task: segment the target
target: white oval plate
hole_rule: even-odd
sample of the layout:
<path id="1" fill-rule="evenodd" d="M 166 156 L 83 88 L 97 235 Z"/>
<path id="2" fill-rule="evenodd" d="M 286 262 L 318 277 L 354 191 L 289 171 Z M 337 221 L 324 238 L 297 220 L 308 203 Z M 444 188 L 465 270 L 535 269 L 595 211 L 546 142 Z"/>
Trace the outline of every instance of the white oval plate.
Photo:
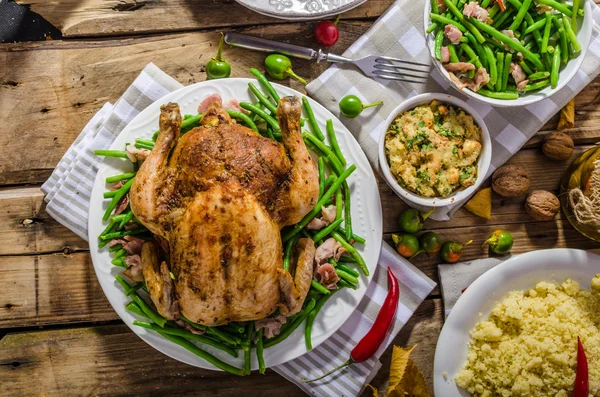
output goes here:
<path id="1" fill-rule="evenodd" d="M 320 19 L 340 14 L 358 6 L 367 0 L 235 0 L 240 4 L 258 13 L 277 18 L 289 20 L 307 20 Z"/>
<path id="2" fill-rule="evenodd" d="M 331 298 L 321 311 L 313 327 L 313 347 L 317 346 L 331 336 L 344 322 L 356 308 L 365 293 L 374 273 L 381 248 L 382 230 L 382 211 L 377 183 L 369 162 L 358 143 L 342 123 L 331 113 L 312 99 L 308 99 L 324 132 L 326 119 L 332 119 L 341 149 L 349 164 L 356 164 L 357 168 L 348 180 L 351 187 L 353 228 L 355 233 L 367 239 L 365 246 L 356 245 L 370 269 L 370 277 L 361 275 L 358 290 L 344 289 Z M 100 168 L 95 181 L 90 202 L 89 229 L 90 250 L 95 271 L 101 286 L 111 305 L 124 322 L 147 343 L 168 356 L 191 365 L 209 369 L 217 369 L 183 348 L 168 341 L 152 331 L 132 325 L 136 316 L 126 310 L 125 306 L 130 300 L 113 278 L 123 270 L 112 265 L 107 247 L 100 250 L 97 246 L 97 237 L 106 226 L 101 218 L 110 200 L 103 200 L 103 193 L 108 187 L 105 183 L 105 177 L 131 171 L 123 160 L 107 158 Z M 211 80 L 188 86 L 169 94 L 149 106 L 131 121 L 113 143 L 111 149 L 123 150 L 126 142 L 134 142 L 135 138 L 150 138 L 158 126 L 160 105 L 174 101 L 180 105 L 182 114 L 196 114 L 198 105 L 202 99 L 215 92 L 220 94 L 224 101 L 235 98 L 241 101 L 255 101 L 248 87 L 249 81 L 259 85 L 255 80 L 243 78 L 231 78 L 219 80 Z M 307 352 L 301 326 L 289 337 L 279 344 L 264 351 L 266 366 L 274 366 L 291 360 Z M 243 367 L 243 354 L 236 359 L 211 346 L 201 346 L 221 359 L 239 367 Z M 274 84 L 281 96 L 295 95 L 302 98 L 300 93 L 287 87 Z M 258 367 L 257 360 L 253 357 L 253 370 Z"/>
<path id="3" fill-rule="evenodd" d="M 471 331 L 477 323 L 487 318 L 495 305 L 511 291 L 531 289 L 540 281 L 554 281 L 560 283 L 569 278 L 579 282 L 582 288 L 589 289 L 592 278 L 600 272 L 600 255 L 581 250 L 569 249 L 551 249 L 531 252 L 511 258 L 486 272 L 468 287 L 459 299 L 446 320 L 438 341 L 435 354 L 433 379 L 435 395 L 446 397 L 471 396 L 468 392 L 455 384 L 454 378 L 462 369 L 466 363 Z M 443 377 L 445 371 L 448 377 Z"/>
<path id="4" fill-rule="evenodd" d="M 443 66 L 441 62 L 437 61 L 434 54 L 435 40 L 432 33 L 426 35 L 426 40 L 431 57 L 432 62 L 448 83 L 451 86 L 460 92 L 470 97 L 494 106 L 505 107 L 512 107 L 530 105 L 551 96 L 565 86 L 575 75 L 580 68 L 586 54 L 591 38 L 594 21 L 593 18 L 592 0 L 584 0 L 582 6 L 585 13 L 583 18 L 578 25 L 577 39 L 581 45 L 582 49 L 578 57 L 569 61 L 567 65 L 560 71 L 558 83 L 555 90 L 550 87 L 520 95 L 518 99 L 512 100 L 505 100 L 490 98 L 476 93 L 468 89 L 458 90 L 455 83 L 451 80 L 448 73 Z M 431 23 L 429 16 L 431 9 L 431 2 L 426 0 L 424 10 L 424 32 L 426 32 Z M 567 0 L 566 4 L 572 4 L 572 0 Z"/>

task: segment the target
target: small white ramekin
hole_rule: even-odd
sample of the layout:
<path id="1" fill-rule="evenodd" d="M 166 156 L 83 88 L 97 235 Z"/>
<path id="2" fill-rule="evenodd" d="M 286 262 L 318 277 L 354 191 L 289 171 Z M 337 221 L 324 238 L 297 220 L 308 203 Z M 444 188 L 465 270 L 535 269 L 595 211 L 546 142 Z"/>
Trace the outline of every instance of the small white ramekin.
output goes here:
<path id="1" fill-rule="evenodd" d="M 463 201 L 470 197 L 483 182 L 487 174 L 491 162 L 492 146 L 489 132 L 481 116 L 479 116 L 475 110 L 465 102 L 457 98 L 447 94 L 439 93 L 428 93 L 415 96 L 404 101 L 393 110 L 388 117 L 380 132 L 379 139 L 379 163 L 386 182 L 394 191 L 398 196 L 408 203 L 423 207 L 442 207 Z M 414 108 L 420 105 L 427 104 L 436 99 L 441 102 L 453 105 L 463 109 L 466 113 L 471 115 L 476 123 L 481 127 L 482 133 L 482 151 L 477 162 L 478 170 L 478 176 L 474 185 L 467 188 L 458 190 L 446 197 L 427 198 L 416 194 L 401 187 L 391 172 L 385 150 L 385 136 L 389 126 L 398 115 Z"/>

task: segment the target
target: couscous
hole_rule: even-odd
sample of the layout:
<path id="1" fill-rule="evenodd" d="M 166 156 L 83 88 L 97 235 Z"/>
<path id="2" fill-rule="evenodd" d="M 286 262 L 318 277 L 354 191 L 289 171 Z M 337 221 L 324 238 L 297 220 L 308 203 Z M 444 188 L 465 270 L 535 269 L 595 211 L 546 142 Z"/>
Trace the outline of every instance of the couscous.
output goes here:
<path id="1" fill-rule="evenodd" d="M 494 307 L 488 319 L 477 324 L 473 331 L 466 366 L 455 377 L 456 384 L 476 396 L 490 397 L 505 396 L 570 397 L 574 385 L 577 351 L 577 337 L 580 337 L 585 349 L 589 367 L 589 391 L 591 396 L 600 396 L 600 273 L 591 281 L 591 290 L 581 289 L 577 282 L 569 279 L 560 284 L 549 282 L 541 282 L 528 291 L 514 291 Z"/>
<path id="2" fill-rule="evenodd" d="M 460 108 L 434 101 L 429 104 L 423 105 L 398 115 L 388 128 L 385 137 L 385 148 L 390 171 L 402 187 L 423 197 L 446 197 L 461 188 L 474 185 L 477 179 L 478 171 L 477 162 L 482 149 L 481 140 L 482 128 L 475 123 L 473 117 Z"/>

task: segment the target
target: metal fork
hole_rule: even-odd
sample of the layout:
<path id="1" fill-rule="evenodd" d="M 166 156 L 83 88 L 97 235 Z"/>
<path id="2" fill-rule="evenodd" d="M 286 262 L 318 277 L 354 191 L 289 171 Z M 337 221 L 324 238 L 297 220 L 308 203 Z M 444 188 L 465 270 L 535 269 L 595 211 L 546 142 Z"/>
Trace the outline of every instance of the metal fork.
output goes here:
<path id="1" fill-rule="evenodd" d="M 383 56 L 370 55 L 357 59 L 352 59 L 329 53 L 323 53 L 321 49 L 317 51 L 313 49 L 285 43 L 278 42 L 232 32 L 225 33 L 225 42 L 231 46 L 271 53 L 279 53 L 302 59 L 340 63 L 350 63 L 355 65 L 362 70 L 364 74 L 372 78 L 377 78 L 415 83 L 426 83 L 429 72 L 430 65 Z"/>

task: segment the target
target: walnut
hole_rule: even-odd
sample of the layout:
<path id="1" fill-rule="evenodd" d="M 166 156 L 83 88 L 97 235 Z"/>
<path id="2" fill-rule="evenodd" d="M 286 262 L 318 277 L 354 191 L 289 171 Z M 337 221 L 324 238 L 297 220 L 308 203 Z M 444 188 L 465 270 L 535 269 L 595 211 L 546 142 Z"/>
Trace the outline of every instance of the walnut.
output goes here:
<path id="1" fill-rule="evenodd" d="M 552 193 L 544 190 L 536 190 L 528 195 L 525 206 L 526 211 L 533 219 L 540 221 L 545 221 L 554 219 L 558 212 L 560 207 L 559 199 Z"/>
<path id="2" fill-rule="evenodd" d="M 549 158 L 553 160 L 564 161 L 569 159 L 573 155 L 574 151 L 574 142 L 570 136 L 562 132 L 552 132 L 546 136 L 542 148 L 544 154 Z"/>
<path id="3" fill-rule="evenodd" d="M 492 187 L 495 192 L 504 197 L 516 197 L 524 195 L 529 190 L 529 177 L 525 169 L 519 166 L 513 165 L 506 165 L 497 169 L 492 176 Z"/>

